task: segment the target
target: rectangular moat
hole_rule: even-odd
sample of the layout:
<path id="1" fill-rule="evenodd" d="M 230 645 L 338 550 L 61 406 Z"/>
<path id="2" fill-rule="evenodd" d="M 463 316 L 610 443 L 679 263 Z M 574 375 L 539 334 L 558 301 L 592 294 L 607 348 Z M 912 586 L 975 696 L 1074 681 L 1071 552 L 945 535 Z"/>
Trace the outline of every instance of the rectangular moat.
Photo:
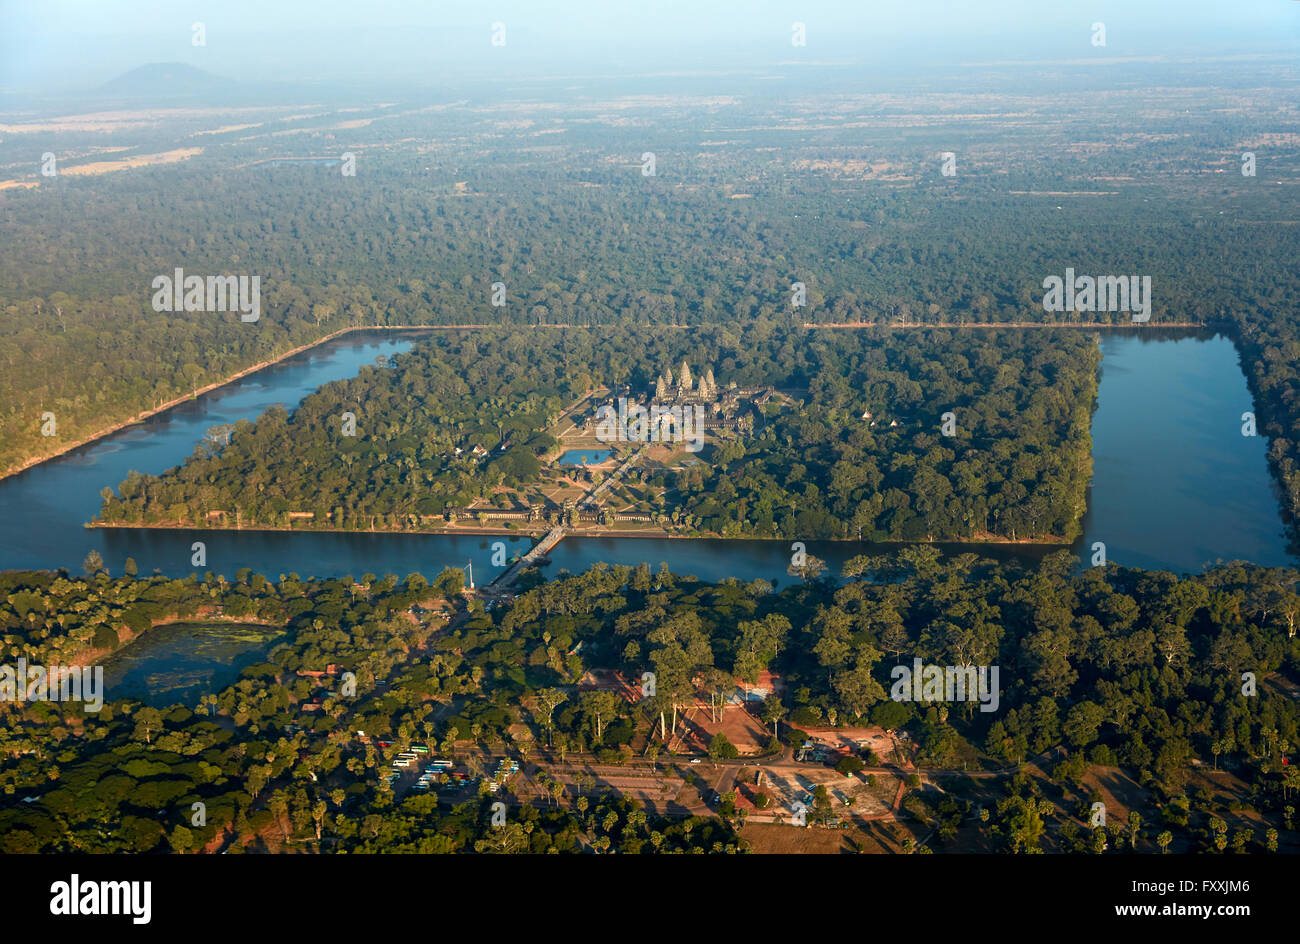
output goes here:
<path id="1" fill-rule="evenodd" d="M 1125 565 L 1194 572 L 1221 558 L 1292 567 L 1263 437 L 1243 437 L 1241 415 L 1254 407 L 1231 340 L 1211 332 L 1121 330 L 1101 332 L 1103 358 L 1098 407 L 1092 420 L 1093 473 L 1083 534 L 1071 549 L 1087 565 L 1101 542 L 1108 559 Z M 142 574 L 185 575 L 193 571 L 190 546 L 200 539 L 206 544 L 208 568 L 230 576 L 243 567 L 268 575 L 331 576 L 421 572 L 427 575 L 473 560 L 477 580 L 492 579 L 492 542 L 505 540 L 511 557 L 524 554 L 536 541 L 525 537 L 362 533 L 85 529 L 99 505 L 99 490 L 119 483 L 130 469 L 155 474 L 183 461 L 212 425 L 253 418 L 274 403 L 292 407 L 322 383 L 354 375 L 362 365 L 408 348 L 410 339 L 360 333 L 335 340 L 0 483 L 0 567 L 78 570 L 88 550 L 99 550 L 111 572 L 120 572 L 126 557 L 135 558 Z M 706 578 L 773 579 L 788 583 L 789 541 L 587 537 L 568 536 L 550 552 L 551 572 L 584 570 L 596 562 L 626 564 L 667 562 L 673 570 Z M 826 560 L 833 571 L 851 556 L 885 549 L 877 544 L 807 542 L 809 551 Z M 1058 547 L 980 544 L 942 546 L 1003 557 L 1038 558 Z"/>

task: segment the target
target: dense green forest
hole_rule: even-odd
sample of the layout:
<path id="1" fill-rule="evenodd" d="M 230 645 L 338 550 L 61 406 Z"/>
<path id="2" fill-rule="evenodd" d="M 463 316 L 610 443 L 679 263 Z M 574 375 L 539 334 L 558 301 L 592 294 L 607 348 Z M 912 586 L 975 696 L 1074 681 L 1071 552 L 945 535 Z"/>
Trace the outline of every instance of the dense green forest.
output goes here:
<path id="1" fill-rule="evenodd" d="M 703 690 L 724 691 L 768 668 L 786 679 L 786 699 L 769 698 L 763 718 L 783 722 L 782 741 L 798 745 L 805 725 L 871 723 L 911 732 L 923 767 L 1004 770 L 995 816 L 944 818 L 937 850 L 971 830 L 1007 850 L 1085 848 L 1072 798 L 1089 768 L 1121 768 L 1154 797 L 1145 819 L 1190 852 L 1219 848 L 1218 807 L 1187 787 L 1196 764 L 1211 762 L 1243 783 L 1239 806 L 1290 841 L 1295 766 L 1282 763 L 1297 742 L 1300 710 L 1285 688 L 1296 675 L 1297 573 L 1232 563 L 1191 578 L 1111 567 L 1075 574 L 1068 553 L 1053 554 L 1034 570 L 966 555 L 945 559 L 931 548 L 912 548 L 890 558 L 858 558 L 845 567 L 846 584 L 812 580 L 776 593 L 766 581 L 709 583 L 648 568 L 604 567 L 536 585 L 494 612 L 473 601 L 464 617 L 442 628 L 409 615 L 460 587 L 460 574 L 447 571 L 432 585 L 419 576 L 306 581 L 290 575 L 274 583 L 244 571 L 233 582 L 12 572 L 0 576 L 0 617 L 7 649 L 51 660 L 84 651 L 104 629 L 115 633 L 178 613 L 237 615 L 285 625 L 285 641 L 230 686 L 193 704 L 154 709 L 114 697 L 95 715 L 70 702 L 5 702 L 0 751 L 0 847 L 7 851 L 193 851 L 214 843 L 240 850 L 304 843 L 322 851 L 568 851 L 594 846 L 627 852 L 738 849 L 735 816 L 663 820 L 604 789 L 514 813 L 506 831 L 488 824 L 488 795 L 449 806 L 433 795 L 395 794 L 380 773 L 389 754 L 414 743 L 454 757 L 483 748 L 529 758 L 519 724 L 540 747 L 627 764 L 630 744 L 656 744 L 659 720 Z M 1000 666 L 1002 695 L 996 712 L 891 699 L 890 668 L 915 658 L 936 664 Z M 657 692 L 638 703 L 572 687 L 589 668 L 656 673 Z M 1060 746 L 1047 781 L 1009 775 L 1024 762 Z M 319 673 L 332 663 L 356 673 L 355 696 Z M 986 785 L 957 781 L 947 791 L 958 812 Z M 199 800 L 207 806 L 207 824 L 192 826 L 189 810 Z M 1244 695 L 1243 672 L 1258 678 L 1258 691 Z M 927 800 L 904 805 L 925 818 Z"/>
<path id="2" fill-rule="evenodd" d="M 339 116 L 284 118 L 256 134 L 216 133 L 192 161 L 118 174 L 45 180 L 37 189 L 0 191 L 0 237 L 9 249 L 0 260 L 0 466 L 8 468 L 345 325 L 422 323 L 743 324 L 756 317 L 800 321 L 975 322 L 1042 320 L 1042 280 L 1071 266 L 1080 272 L 1151 275 L 1155 321 L 1211 322 L 1232 328 L 1290 513 L 1300 510 L 1300 410 L 1293 371 L 1297 333 L 1291 261 L 1297 253 L 1293 188 L 1277 184 L 1296 166 L 1297 149 L 1282 132 L 1296 128 L 1266 66 L 1216 72 L 1213 88 L 1171 64 L 1156 85 L 1125 86 L 1098 100 L 1095 76 L 1053 73 L 1043 95 L 1026 97 L 1000 73 L 979 78 L 989 86 L 939 96 L 951 110 L 981 113 L 959 121 L 878 92 L 845 100 L 808 88 L 809 102 L 834 102 L 815 126 L 790 116 L 783 102 L 759 94 L 721 107 L 684 99 L 630 105 L 554 92 L 555 109 L 462 103 L 432 112 L 402 105 L 380 107 L 362 129 L 336 128 Z M 149 306 L 151 278 L 178 265 L 193 273 L 260 274 L 264 314 L 256 324 L 241 324 L 234 314 L 156 313 Z M 346 179 L 333 167 L 254 165 L 253 161 L 286 153 L 274 130 L 293 130 L 291 152 L 360 149 L 362 173 Z M 104 135 L 145 153 L 186 142 L 204 119 L 190 115 L 169 126 Z M 940 176 L 934 154 L 951 147 L 962 154 L 958 177 Z M 657 177 L 643 177 L 636 159 L 650 145 L 660 155 Z M 1259 177 L 1236 172 L 1245 147 L 1258 150 Z M 726 129 L 730 147 L 700 147 L 704 128 Z M 1107 142 L 1079 141 L 1080 129 L 1107 127 Z M 790 306 L 795 281 L 807 285 L 807 307 Z M 57 435 L 40 435 L 46 410 L 57 416 Z M 519 133 L 501 134 L 502 114 L 520 118 Z M 506 283 L 505 306 L 491 305 L 492 284 Z M 1124 324 L 1124 312 L 1074 316 Z M 72 150 L 78 136 L 64 131 L 51 140 Z M 14 141 L 0 143 L 0 156 L 19 157 Z"/>
<path id="3" fill-rule="evenodd" d="M 1043 321 L 1043 278 L 1078 273 L 1151 276 L 1154 323 L 1208 323 L 1234 338 L 1291 526 L 1300 520 L 1300 338 L 1294 73 L 1265 63 L 1202 63 L 962 74 L 962 85 L 895 94 L 802 84 L 701 97 L 534 89 L 528 101 L 403 102 L 344 114 L 279 117 L 254 130 L 205 133 L 235 120 L 218 108 L 135 129 L 4 134 L 0 160 L 14 175 L 47 147 L 73 167 L 102 146 L 125 145 L 127 157 L 203 142 L 192 160 L 0 191 L 0 472 L 347 326 L 473 324 L 311 395 L 293 414 L 274 409 L 170 472 L 103 484 L 105 521 L 162 524 L 284 527 L 295 510 L 316 514 L 294 527 L 415 528 L 506 485 L 527 491 L 556 445 L 548 425 L 595 384 L 647 389 L 666 367 L 711 364 L 720 382 L 779 387 L 746 436 L 711 442 L 700 467 L 642 474 L 637 493 L 659 522 L 682 533 L 886 540 L 1074 535 L 1082 509 L 1098 358 L 1095 339 L 1081 330 L 970 331 L 943 326 Z M 942 795 L 908 779 L 901 817 L 937 851 L 1240 851 L 1297 847 L 1297 573 L 1234 562 L 1188 577 L 1108 566 L 1083 570 L 1063 551 L 1033 568 L 915 546 L 889 558 L 855 558 L 837 581 L 707 583 L 663 569 L 603 567 L 545 582 L 531 572 L 516 599 L 490 609 L 462 592 L 460 574 L 305 581 L 296 575 L 135 579 L 25 572 L 0 573 L 0 631 L 5 663 L 97 661 L 159 625 L 182 619 L 249 619 L 285 630 L 266 658 L 197 703 L 154 707 L 114 696 L 99 714 L 56 702 L 0 702 L 0 851 L 742 852 L 748 848 L 732 796 L 712 816 L 656 816 L 611 788 L 558 789 L 543 806 L 516 805 L 498 828 L 487 782 L 455 799 L 394 789 L 385 775 L 396 751 L 418 745 L 470 765 L 483 753 L 518 758 L 543 778 L 569 755 L 618 768 L 667 750 L 661 725 L 684 705 L 774 672 L 785 687 L 758 711 L 776 732 L 764 758 L 785 757 L 811 728 L 867 724 L 908 734 L 918 767 L 947 774 Z M 941 665 L 1000 667 L 999 710 L 891 700 L 891 669 L 917 658 Z M 260 276 L 263 316 L 153 311 L 151 279 L 173 271 Z M 1128 821 L 1088 830 L 1085 813 L 1099 776 L 1136 783 L 1143 797 Z M 577 687 L 589 670 L 656 675 L 658 692 L 640 703 Z M 270 157 L 357 151 L 356 178 L 327 166 L 254 164 Z M 1129 324 L 1125 312 L 1077 313 L 1061 320 Z M 804 327 L 807 322 L 882 324 L 854 333 Z M 937 154 L 958 153 L 958 175 L 941 176 Z M 658 175 L 642 176 L 639 155 L 657 153 Z M 356 674 L 356 694 L 342 691 L 336 667 Z M 1240 173 L 1243 151 L 1258 157 L 1258 176 Z M 342 436 L 342 413 L 356 414 L 357 436 Z M 939 434 L 944 412 L 955 413 L 956 436 Z M 1231 786 L 1207 789 L 1207 767 Z"/>
<path id="4" fill-rule="evenodd" d="M 291 512 L 315 515 L 300 528 L 419 528 L 422 517 L 454 512 L 502 484 L 518 490 L 537 480 L 539 459 L 557 445 L 545 429 L 559 412 L 599 384 L 645 390 L 653 377 L 684 358 L 717 366 L 719 382 L 791 390 L 799 406 L 769 403 L 749 434 L 714 441 L 701 466 L 648 476 L 661 495 L 651 510 L 690 531 L 736 536 L 915 540 L 981 537 L 1075 537 L 1091 469 L 1089 426 L 1100 359 L 1094 339 L 1079 331 L 1033 332 L 813 332 L 770 322 L 740 328 L 666 331 L 643 340 L 633 328 L 563 329 L 435 335 L 385 368 L 363 368 L 360 377 L 327 385 L 290 416 L 276 408 L 253 424 L 242 423 L 215 456 L 203 445 L 187 465 L 158 477 L 132 475 L 104 505 L 100 519 L 108 523 L 288 527 Z M 343 436 L 343 415 L 356 417 L 356 436 Z M 951 413 L 952 436 L 943 435 L 944 415 Z M 489 451 L 481 461 L 468 452 L 476 445 Z"/>
<path id="5" fill-rule="evenodd" d="M 93 577 L 84 579 L 41 573 L 6 573 L 0 579 L 6 602 L 0 613 L 7 649 L 41 661 L 68 660 L 158 620 L 187 615 L 241 616 L 286 625 L 292 641 L 272 653 L 272 661 L 247 668 L 238 683 L 196 705 L 156 709 L 130 701 L 115 701 L 93 715 L 73 703 L 3 703 L 1 844 L 5 852 L 64 851 L 101 852 L 196 851 L 226 832 L 238 838 L 235 849 L 281 847 L 313 834 L 322 852 L 575 852 L 581 845 L 620 851 L 737 851 L 735 830 L 714 819 L 664 821 L 609 793 L 580 804 L 581 812 L 521 807 L 504 830 L 491 827 L 486 801 L 440 809 L 436 796 L 410 796 L 396 805 L 388 781 L 377 779 L 378 748 L 347 736 L 356 728 L 392 733 L 406 744 L 420 733 L 431 740 L 431 711 L 457 693 L 472 695 L 473 724 L 456 716 L 436 726 L 441 737 L 474 731 L 486 741 L 500 738 L 521 712 L 504 706 L 495 671 L 489 681 L 451 646 L 438 645 L 431 661 L 412 658 L 430 632 L 402 614 L 444 589 L 417 576 L 374 578 L 360 595 L 350 581 L 302 582 L 292 575 L 275 584 L 245 572 L 237 582 Z M 324 669 L 331 662 L 343 662 L 357 675 L 359 695 L 353 703 L 329 692 L 326 712 L 308 716 L 302 702 L 322 695 L 317 682 L 297 670 Z M 195 828 L 190 817 L 193 802 L 206 804 L 208 825 Z M 35 804 L 17 802 L 35 788 L 42 799 Z M 604 734 L 611 743 L 624 729 L 615 726 Z"/>
<path id="6" fill-rule="evenodd" d="M 1052 537 L 1072 539 L 1077 533 L 1091 471 L 1090 418 L 1096 395 L 1099 353 L 1094 339 L 1080 332 L 935 332 L 834 333 L 805 336 L 797 374 L 767 380 L 808 390 L 796 410 L 770 404 L 755 434 L 722 442 L 707 462 L 671 475 L 670 505 L 685 515 L 688 526 L 727 536 L 845 538 L 877 541 Z M 772 357 L 774 366 L 790 363 L 788 349 Z M 953 435 L 943 434 L 946 415 Z"/>

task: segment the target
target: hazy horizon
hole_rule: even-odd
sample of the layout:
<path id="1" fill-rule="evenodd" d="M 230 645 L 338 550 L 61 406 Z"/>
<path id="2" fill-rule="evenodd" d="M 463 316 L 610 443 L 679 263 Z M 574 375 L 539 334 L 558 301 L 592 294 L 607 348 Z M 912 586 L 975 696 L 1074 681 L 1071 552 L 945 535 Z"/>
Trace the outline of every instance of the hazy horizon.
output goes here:
<path id="1" fill-rule="evenodd" d="M 978 64 L 1154 61 L 1241 55 L 1289 55 L 1300 45 L 1300 3 L 1252 0 L 1231 5 L 1150 0 L 1137 5 L 1109 0 L 1064 3 L 1047 8 L 1031 0 L 997 0 L 977 7 L 939 0 L 919 0 L 902 8 L 869 9 L 853 3 L 759 1 L 702 5 L 672 0 L 642 7 L 598 8 L 563 0 L 535 3 L 511 0 L 477 8 L 439 9 L 424 3 L 289 0 L 272 6 L 243 0 L 211 5 L 171 2 L 132 3 L 54 0 L 11 3 L 0 10 L 0 91 L 57 94 L 91 91 L 124 72 L 150 63 L 182 63 L 249 84 L 273 82 L 426 86 L 473 80 L 726 73 L 829 64 L 870 67 L 901 74 Z M 806 46 L 791 45 L 792 24 L 805 23 Z M 1106 46 L 1092 45 L 1094 22 L 1105 23 Z M 505 24 L 505 46 L 491 44 L 495 23 Z M 204 24 L 205 45 L 192 44 L 194 23 Z"/>

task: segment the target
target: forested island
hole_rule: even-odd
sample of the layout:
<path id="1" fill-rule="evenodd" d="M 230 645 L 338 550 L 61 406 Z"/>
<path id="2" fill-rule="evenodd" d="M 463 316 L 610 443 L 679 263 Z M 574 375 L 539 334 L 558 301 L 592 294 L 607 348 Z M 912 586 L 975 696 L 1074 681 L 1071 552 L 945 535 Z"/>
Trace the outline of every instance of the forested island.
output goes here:
<path id="1" fill-rule="evenodd" d="M 559 449 L 557 419 L 599 387 L 649 390 L 664 371 L 686 359 L 718 365 L 719 383 L 781 392 L 733 428 L 713 430 L 697 460 L 681 454 L 632 469 L 635 486 L 618 504 L 619 512 L 644 514 L 676 533 L 799 539 L 1068 541 L 1076 537 L 1091 469 L 1089 423 L 1096 396 L 1099 356 L 1094 338 L 1081 331 L 1020 332 L 894 331 L 814 332 L 761 321 L 744 327 L 662 332 L 646 339 L 632 327 L 438 333 L 386 365 L 322 388 L 291 415 L 279 408 L 234 429 L 225 445 L 204 444 L 187 464 L 158 477 L 133 475 L 107 496 L 97 524 L 421 531 L 473 515 L 473 502 L 485 498 L 535 509 L 540 522 L 561 520 L 566 508 L 540 488 Z"/>

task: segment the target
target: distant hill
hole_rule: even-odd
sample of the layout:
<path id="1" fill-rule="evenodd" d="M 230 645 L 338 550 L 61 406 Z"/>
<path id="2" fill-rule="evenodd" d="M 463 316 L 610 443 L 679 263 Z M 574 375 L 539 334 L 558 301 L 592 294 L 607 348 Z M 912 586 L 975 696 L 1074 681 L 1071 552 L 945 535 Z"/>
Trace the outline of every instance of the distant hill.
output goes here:
<path id="1" fill-rule="evenodd" d="M 118 95 L 148 95 L 153 96 L 195 94 L 230 90 L 236 85 L 234 81 L 186 64 L 173 62 L 148 64 L 128 71 L 104 84 L 99 90 L 104 93 Z"/>

